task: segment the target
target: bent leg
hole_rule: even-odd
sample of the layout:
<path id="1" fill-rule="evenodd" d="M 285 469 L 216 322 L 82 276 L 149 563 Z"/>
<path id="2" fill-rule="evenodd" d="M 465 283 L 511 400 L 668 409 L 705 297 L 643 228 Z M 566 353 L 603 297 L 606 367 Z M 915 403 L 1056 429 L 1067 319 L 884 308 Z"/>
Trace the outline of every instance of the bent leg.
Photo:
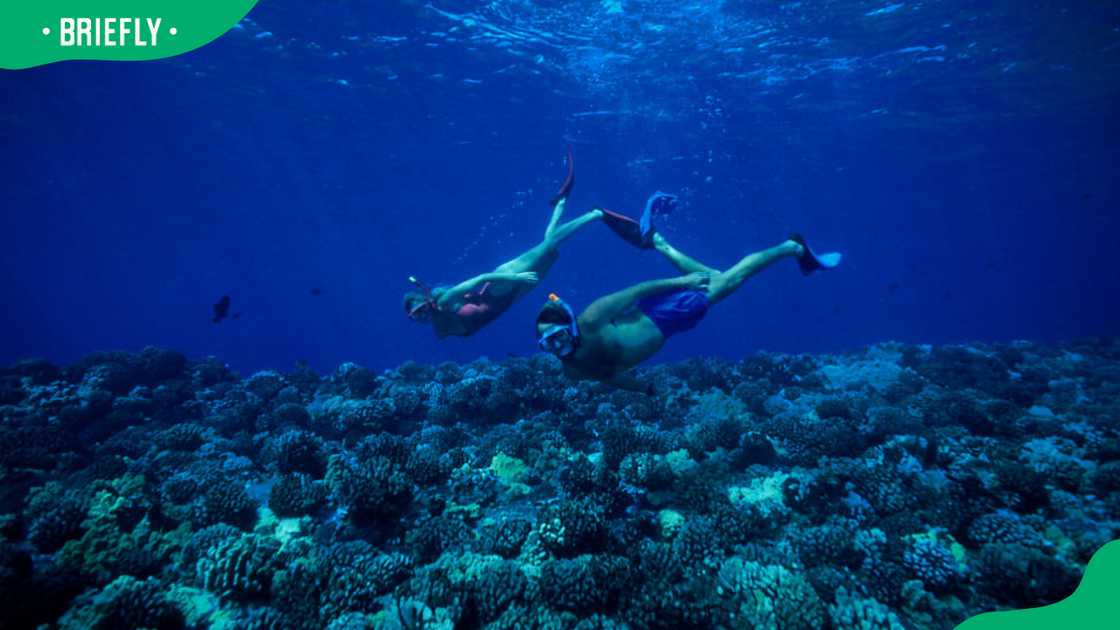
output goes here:
<path id="1" fill-rule="evenodd" d="M 673 247 L 660 233 L 655 233 L 653 237 L 654 248 L 668 259 L 682 274 L 698 273 L 707 273 L 713 276 L 720 274 L 719 270 L 707 266 L 699 262 Z"/>
<path id="2" fill-rule="evenodd" d="M 518 273 L 530 271 L 542 273 L 542 269 L 547 269 L 556 258 L 556 249 L 547 240 L 540 243 L 516 258 L 497 267 L 495 271 L 501 273 Z"/>
<path id="3" fill-rule="evenodd" d="M 581 227 L 592 221 L 600 219 L 604 214 L 599 210 L 592 210 L 572 220 L 552 229 L 550 234 L 546 236 L 546 241 L 551 241 L 554 247 L 570 236 Z"/>
<path id="4" fill-rule="evenodd" d="M 594 210 L 556 227 L 550 222 L 550 228 L 542 242 L 516 258 L 499 266 L 495 271 L 516 273 L 530 271 L 543 275 L 556 260 L 560 243 L 586 224 L 602 217 L 601 211 Z M 556 206 L 553 217 L 554 221 L 559 218 L 565 204 L 562 199 Z"/>
<path id="5" fill-rule="evenodd" d="M 544 235 L 544 240 L 547 241 L 553 237 L 563 213 L 566 205 L 566 197 L 561 197 L 554 205 L 552 214 Z"/>
<path id="6" fill-rule="evenodd" d="M 713 304 L 723 299 L 732 293 L 748 279 L 780 259 L 799 256 L 803 250 L 799 244 L 791 240 L 787 240 L 781 244 L 765 250 L 748 255 L 727 271 L 713 276 L 709 287 L 708 294 L 709 301 Z"/>

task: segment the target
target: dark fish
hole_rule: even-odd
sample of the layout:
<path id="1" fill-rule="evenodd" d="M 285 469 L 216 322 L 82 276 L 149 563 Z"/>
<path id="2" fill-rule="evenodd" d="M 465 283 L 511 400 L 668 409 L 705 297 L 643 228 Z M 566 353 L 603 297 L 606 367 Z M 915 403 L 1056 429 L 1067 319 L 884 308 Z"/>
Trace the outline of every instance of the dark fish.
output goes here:
<path id="1" fill-rule="evenodd" d="M 231 302 L 231 298 L 227 295 L 223 295 L 218 302 L 213 305 L 213 309 L 214 315 L 212 321 L 219 324 L 222 320 L 227 318 Z"/>
<path id="2" fill-rule="evenodd" d="M 893 294 L 898 290 L 901 286 L 898 281 L 890 281 L 887 286 L 888 293 Z"/>
<path id="3" fill-rule="evenodd" d="M 317 287 L 315 287 L 310 290 L 311 295 L 317 296 L 322 295 L 323 292 L 321 288 Z"/>

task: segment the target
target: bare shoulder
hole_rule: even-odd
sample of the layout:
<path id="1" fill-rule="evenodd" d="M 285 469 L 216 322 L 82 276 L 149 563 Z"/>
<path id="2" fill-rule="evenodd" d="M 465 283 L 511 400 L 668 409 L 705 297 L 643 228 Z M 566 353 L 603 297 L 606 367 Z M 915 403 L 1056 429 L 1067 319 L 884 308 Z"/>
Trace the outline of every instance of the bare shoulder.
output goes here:
<path id="1" fill-rule="evenodd" d="M 589 332 L 597 331 L 600 326 L 600 321 L 595 317 L 591 308 L 590 307 L 577 316 L 577 324 L 581 334 L 585 336 Z M 591 315 L 589 317 L 589 311 L 591 311 Z"/>

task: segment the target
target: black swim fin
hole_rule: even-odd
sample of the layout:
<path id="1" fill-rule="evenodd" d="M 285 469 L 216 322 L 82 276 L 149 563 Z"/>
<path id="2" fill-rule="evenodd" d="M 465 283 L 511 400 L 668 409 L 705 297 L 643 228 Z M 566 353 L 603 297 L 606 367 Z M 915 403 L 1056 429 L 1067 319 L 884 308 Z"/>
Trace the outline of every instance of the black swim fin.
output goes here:
<path id="1" fill-rule="evenodd" d="M 802 255 L 798 257 L 797 261 L 803 275 L 809 275 L 815 272 L 834 268 L 838 266 L 842 258 L 842 254 L 834 252 L 818 254 L 810 248 L 802 235 L 795 233 L 790 235 L 789 239 L 801 245 L 804 251 Z"/>
<path id="2" fill-rule="evenodd" d="M 549 204 L 552 208 L 563 199 L 567 199 L 570 194 L 575 182 L 574 161 L 574 157 L 570 146 L 567 151 L 567 162 L 568 166 L 567 175 L 559 190 L 551 199 Z"/>
<path id="3" fill-rule="evenodd" d="M 652 247 L 652 239 L 644 237 L 641 227 L 639 222 L 625 215 L 611 211 L 606 209 L 602 209 L 604 223 L 621 238 L 635 247 L 642 249 L 648 249 Z"/>

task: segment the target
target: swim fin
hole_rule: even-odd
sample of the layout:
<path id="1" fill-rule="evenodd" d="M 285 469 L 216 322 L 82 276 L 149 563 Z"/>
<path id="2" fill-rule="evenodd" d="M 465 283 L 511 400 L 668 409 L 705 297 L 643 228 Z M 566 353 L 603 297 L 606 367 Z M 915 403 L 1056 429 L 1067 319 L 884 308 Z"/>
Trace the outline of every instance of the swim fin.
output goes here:
<path id="1" fill-rule="evenodd" d="M 609 228 L 629 243 L 641 249 L 648 249 L 653 247 L 653 235 L 657 232 L 653 222 L 653 216 L 660 214 L 666 214 L 675 208 L 677 199 L 675 195 L 659 192 L 655 192 L 647 201 L 640 220 L 636 221 L 629 217 L 603 208 L 604 215 L 603 219 Z"/>
<path id="2" fill-rule="evenodd" d="M 653 219 L 654 215 L 667 214 L 676 208 L 677 196 L 657 191 L 648 198 L 639 223 L 642 237 L 644 241 L 652 242 L 652 237 L 656 230 L 653 224 Z"/>
<path id="3" fill-rule="evenodd" d="M 567 175 L 559 190 L 551 199 L 549 203 L 550 207 L 555 207 L 562 199 L 566 199 L 569 195 L 575 183 L 574 162 L 573 152 L 569 146 L 567 153 L 567 160 L 568 168 Z"/>
<path id="4" fill-rule="evenodd" d="M 809 275 L 818 271 L 832 269 L 838 266 L 842 258 L 842 254 L 835 252 L 818 254 L 810 248 L 802 235 L 795 233 L 788 238 L 803 247 L 805 253 L 796 259 L 803 275 Z"/>
<path id="5" fill-rule="evenodd" d="M 644 238 L 639 222 L 627 216 L 606 209 L 602 209 L 604 223 L 621 238 L 635 247 L 642 249 L 647 249 L 652 247 L 652 240 Z"/>

